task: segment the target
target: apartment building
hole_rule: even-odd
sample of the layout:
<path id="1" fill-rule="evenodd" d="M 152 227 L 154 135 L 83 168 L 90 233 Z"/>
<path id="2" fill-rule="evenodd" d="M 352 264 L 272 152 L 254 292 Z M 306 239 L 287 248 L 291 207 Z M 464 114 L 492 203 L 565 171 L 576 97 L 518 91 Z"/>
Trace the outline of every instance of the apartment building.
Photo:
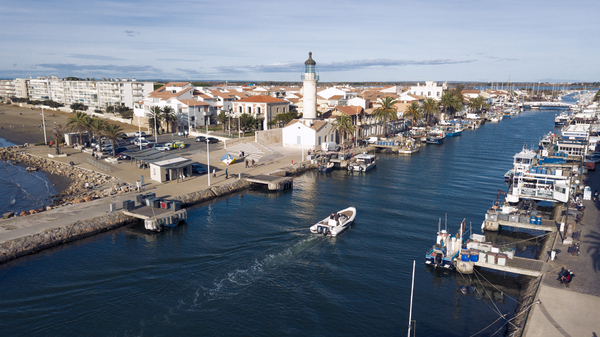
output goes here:
<path id="1" fill-rule="evenodd" d="M 16 91 L 15 80 L 0 80 L 0 98 L 2 99 L 15 96 Z"/>
<path id="2" fill-rule="evenodd" d="M 5 91 L 10 93 L 14 96 L 21 98 L 27 98 L 31 100 L 38 101 L 51 100 L 68 106 L 74 103 L 80 103 L 94 109 L 104 109 L 108 106 L 119 105 L 123 105 L 133 109 L 134 103 L 143 101 L 144 97 L 154 90 L 154 82 L 139 82 L 134 79 L 103 79 L 99 81 L 92 79 L 79 80 L 61 79 L 55 76 L 49 77 L 41 77 L 26 79 L 17 79 L 4 82 Z M 12 83 L 12 88 L 8 88 Z"/>
<path id="3" fill-rule="evenodd" d="M 435 82 L 431 81 L 426 81 L 424 86 L 419 83 L 415 86 L 411 86 L 409 91 L 406 93 L 423 97 L 435 98 L 436 100 L 440 100 L 443 94 L 443 91 L 447 89 L 447 84 L 445 83 L 440 86 Z"/>

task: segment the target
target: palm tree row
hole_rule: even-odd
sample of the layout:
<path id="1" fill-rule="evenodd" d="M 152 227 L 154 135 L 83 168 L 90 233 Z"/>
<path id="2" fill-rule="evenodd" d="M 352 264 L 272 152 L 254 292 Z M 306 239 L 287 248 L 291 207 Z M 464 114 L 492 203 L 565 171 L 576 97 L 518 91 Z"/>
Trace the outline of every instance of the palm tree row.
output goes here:
<path id="1" fill-rule="evenodd" d="M 393 98 L 388 96 L 389 97 L 380 98 L 379 102 L 381 106 L 373 111 L 373 116 L 378 120 L 383 121 L 384 129 L 384 134 L 387 134 L 387 122 L 392 121 L 398 119 L 397 110 L 395 106 L 397 100 Z"/>
<path id="2" fill-rule="evenodd" d="M 112 146 L 113 157 L 116 155 L 115 150 L 115 145 L 120 133 L 124 130 L 119 125 L 115 124 L 111 124 L 104 120 L 99 118 L 90 117 L 80 111 L 76 111 L 73 115 L 67 119 L 67 126 L 70 130 L 79 133 L 79 143 L 83 145 L 82 136 L 82 132 L 87 132 L 90 136 L 90 141 L 93 142 L 95 136 L 104 136 L 111 140 Z M 63 135 L 60 129 L 55 130 L 55 134 Z"/>

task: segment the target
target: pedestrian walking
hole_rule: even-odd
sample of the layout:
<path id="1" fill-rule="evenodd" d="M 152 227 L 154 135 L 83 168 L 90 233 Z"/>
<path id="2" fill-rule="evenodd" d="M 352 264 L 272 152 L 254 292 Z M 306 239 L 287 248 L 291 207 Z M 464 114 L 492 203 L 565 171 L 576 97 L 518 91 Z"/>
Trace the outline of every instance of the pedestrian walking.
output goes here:
<path id="1" fill-rule="evenodd" d="M 243 151 L 241 151 L 241 155 L 243 159 L 245 156 L 245 152 Z"/>
<path id="2" fill-rule="evenodd" d="M 216 170 L 214 167 L 213 172 L 213 177 L 216 177 Z"/>
<path id="3" fill-rule="evenodd" d="M 251 162 L 252 164 L 253 169 L 255 166 L 255 161 L 253 158 Z"/>
<path id="4" fill-rule="evenodd" d="M 240 159 L 244 157 L 243 156 L 242 151 L 239 152 L 239 157 Z"/>
<path id="5" fill-rule="evenodd" d="M 245 162 L 245 168 L 248 168 L 249 164 L 248 159 L 246 159 Z"/>
<path id="6" fill-rule="evenodd" d="M 228 178 L 228 170 L 226 167 L 225 174 L 227 180 Z"/>

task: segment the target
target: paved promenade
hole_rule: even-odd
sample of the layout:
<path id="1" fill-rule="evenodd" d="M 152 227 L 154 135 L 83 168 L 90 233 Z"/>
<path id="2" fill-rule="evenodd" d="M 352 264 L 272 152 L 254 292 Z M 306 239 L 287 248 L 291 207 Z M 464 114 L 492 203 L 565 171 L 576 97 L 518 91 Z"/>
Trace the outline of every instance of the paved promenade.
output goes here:
<path id="1" fill-rule="evenodd" d="M 214 166 L 217 170 L 216 177 L 210 176 L 210 187 L 230 182 L 241 173 L 253 175 L 269 173 L 291 165 L 293 161 L 297 166 L 300 161 L 302 154 L 300 149 L 294 149 L 284 148 L 280 145 L 263 146 L 257 143 L 249 141 L 235 145 L 225 150 L 222 145 L 210 153 L 211 172 Z M 90 219 L 108 214 L 111 203 L 116 203 L 118 209 L 122 208 L 122 201 L 134 199 L 137 193 L 129 193 L 112 197 L 99 199 L 89 202 L 65 206 L 31 215 L 6 219 L 0 219 L 0 243 L 17 238 L 72 224 L 77 221 Z M 181 182 L 173 181 L 165 183 L 159 183 L 150 180 L 149 169 L 139 169 L 128 161 L 121 161 L 117 164 L 100 161 L 105 166 L 110 168 L 110 173 L 89 164 L 86 160 L 92 156 L 70 148 L 64 148 L 69 157 L 52 159 L 66 163 L 73 161 L 79 167 L 116 177 L 121 182 L 126 182 L 135 186 L 136 182 L 144 174 L 144 191 L 153 192 L 159 197 L 173 197 L 207 189 L 209 187 L 207 175 L 194 175 Z M 240 162 L 227 166 L 221 163 L 220 158 L 228 152 L 237 155 L 241 151 L 245 151 L 245 155 L 258 161 L 254 168 L 245 168 L 245 162 Z M 169 152 L 194 160 L 206 166 L 207 160 L 206 150 L 191 152 L 184 149 Z M 34 155 L 46 158 L 50 148 L 37 146 L 23 150 Z M 95 188 L 102 189 L 109 188 L 112 183 Z M 225 179 L 225 168 L 227 167 L 230 178 Z"/>
<path id="2" fill-rule="evenodd" d="M 554 248 L 561 251 L 557 256 L 556 260 L 549 262 L 538 293 L 539 304 L 534 304 L 526 328 L 524 336 L 531 337 L 574 336 L 600 336 L 600 202 L 584 201 L 586 207 L 583 219 L 580 224 L 576 225 L 574 231 L 582 231 L 580 240 L 574 240 L 581 242 L 580 256 L 574 256 L 567 252 L 569 245 L 563 245 L 560 237 L 556 240 Z M 568 288 L 557 280 L 557 275 L 561 268 L 571 269 L 575 275 L 572 282 Z M 600 188 L 600 172 L 589 172 L 587 183 L 593 191 Z"/>

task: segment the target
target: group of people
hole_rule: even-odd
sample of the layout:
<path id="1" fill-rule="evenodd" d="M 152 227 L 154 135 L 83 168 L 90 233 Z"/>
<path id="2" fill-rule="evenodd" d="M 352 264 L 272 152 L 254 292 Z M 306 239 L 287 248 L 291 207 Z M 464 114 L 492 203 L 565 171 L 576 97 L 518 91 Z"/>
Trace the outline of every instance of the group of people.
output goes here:
<path id="1" fill-rule="evenodd" d="M 250 162 L 247 158 L 245 161 L 245 167 L 247 168 L 251 167 L 254 168 L 255 166 L 255 161 L 253 158 Z"/>
<path id="2" fill-rule="evenodd" d="M 564 269 L 559 273 L 558 277 L 559 276 L 557 280 L 559 280 L 561 283 L 566 285 L 566 287 L 569 287 L 570 282 L 571 282 L 574 275 L 574 273 L 570 270 L 572 269 Z"/>
<path id="3" fill-rule="evenodd" d="M 330 218 L 331 219 L 335 220 L 336 221 L 340 220 L 339 219 L 339 215 L 340 216 L 338 212 L 334 212 L 336 213 L 331 213 Z"/>

